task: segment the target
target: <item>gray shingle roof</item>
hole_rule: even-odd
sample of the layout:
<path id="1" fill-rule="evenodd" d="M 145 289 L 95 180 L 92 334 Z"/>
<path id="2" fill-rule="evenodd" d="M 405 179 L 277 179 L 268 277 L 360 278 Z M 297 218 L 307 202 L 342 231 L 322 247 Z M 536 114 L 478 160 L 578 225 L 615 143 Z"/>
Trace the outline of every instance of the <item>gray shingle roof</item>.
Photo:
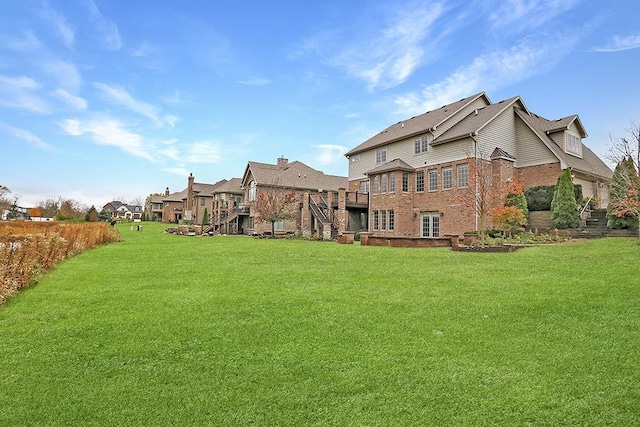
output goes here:
<path id="1" fill-rule="evenodd" d="M 341 188 L 347 188 L 348 184 L 348 178 L 340 176 L 326 175 L 322 172 L 318 171 L 299 161 L 294 161 L 286 164 L 286 166 L 279 169 L 277 165 L 249 161 L 243 179 L 243 185 L 248 185 L 247 179 L 251 174 L 258 185 L 267 186 L 274 186 L 290 188 L 305 189 L 316 191 L 320 189 L 327 190 L 336 191 Z"/>
<path id="2" fill-rule="evenodd" d="M 489 105 L 490 101 L 485 92 L 482 92 L 471 96 L 411 118 L 392 125 L 346 153 L 347 157 L 360 152 L 382 145 L 423 133 L 440 125 L 457 112 L 476 100 L 483 97 Z"/>
<path id="3" fill-rule="evenodd" d="M 242 186 L 242 182 L 241 178 L 232 178 L 219 186 L 215 189 L 214 193 L 222 193 L 239 194 L 243 194 Z"/>
<path id="4" fill-rule="evenodd" d="M 413 172 L 415 169 L 400 159 L 395 159 L 380 165 L 366 172 L 365 174 L 368 175 L 376 174 L 391 171 L 408 171 Z"/>

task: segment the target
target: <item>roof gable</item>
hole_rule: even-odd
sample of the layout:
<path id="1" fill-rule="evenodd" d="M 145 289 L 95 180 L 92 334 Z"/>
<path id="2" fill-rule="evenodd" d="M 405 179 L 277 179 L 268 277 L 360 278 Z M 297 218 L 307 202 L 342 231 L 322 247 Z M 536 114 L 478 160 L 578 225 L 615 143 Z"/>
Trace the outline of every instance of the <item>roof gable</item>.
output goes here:
<path id="1" fill-rule="evenodd" d="M 371 175 L 385 172 L 394 171 L 406 171 L 413 172 L 415 169 L 400 159 L 394 159 L 394 160 L 387 162 L 376 167 L 365 173 L 365 175 Z"/>
<path id="2" fill-rule="evenodd" d="M 348 183 L 347 177 L 330 175 L 326 175 L 322 172 L 318 171 L 299 161 L 294 161 L 281 166 L 250 161 L 247 165 L 242 181 L 242 186 L 248 185 L 252 178 L 258 185 L 315 190 L 319 189 L 336 191 L 340 188 L 346 188 Z"/>
<path id="3" fill-rule="evenodd" d="M 346 153 L 347 157 L 354 154 L 403 139 L 429 131 L 434 130 L 450 118 L 470 104 L 479 99 L 483 99 L 487 105 L 492 105 L 486 93 L 482 92 L 471 96 L 419 115 L 392 125 Z"/>

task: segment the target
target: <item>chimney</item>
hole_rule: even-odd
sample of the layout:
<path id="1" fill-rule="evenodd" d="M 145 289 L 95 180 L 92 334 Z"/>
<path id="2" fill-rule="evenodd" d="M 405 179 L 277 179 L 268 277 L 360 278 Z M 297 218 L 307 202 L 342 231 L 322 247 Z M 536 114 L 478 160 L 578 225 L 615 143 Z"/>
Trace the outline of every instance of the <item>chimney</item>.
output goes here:
<path id="1" fill-rule="evenodd" d="M 169 188 L 170 187 L 166 187 L 165 192 L 165 198 L 167 195 L 168 197 L 170 193 Z"/>
<path id="2" fill-rule="evenodd" d="M 192 205 L 193 203 L 193 190 L 194 178 L 192 173 L 189 174 L 188 180 L 187 195 L 187 199 L 186 210 L 191 211 L 193 207 Z"/>
<path id="3" fill-rule="evenodd" d="M 288 159 L 287 159 L 283 157 L 279 157 L 277 160 L 277 169 L 279 170 L 283 170 L 287 168 L 288 164 Z"/>

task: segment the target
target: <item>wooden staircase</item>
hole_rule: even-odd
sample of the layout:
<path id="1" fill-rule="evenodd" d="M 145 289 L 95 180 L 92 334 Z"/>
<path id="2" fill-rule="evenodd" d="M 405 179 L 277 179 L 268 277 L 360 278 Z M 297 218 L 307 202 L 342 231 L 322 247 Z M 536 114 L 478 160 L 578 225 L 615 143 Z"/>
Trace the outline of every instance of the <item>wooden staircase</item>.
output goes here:
<path id="1" fill-rule="evenodd" d="M 336 239 L 338 232 L 337 224 L 331 219 L 334 218 L 325 202 L 317 203 L 310 196 L 309 201 L 309 208 L 312 214 L 316 220 L 320 223 L 323 230 L 331 230 L 331 239 Z"/>

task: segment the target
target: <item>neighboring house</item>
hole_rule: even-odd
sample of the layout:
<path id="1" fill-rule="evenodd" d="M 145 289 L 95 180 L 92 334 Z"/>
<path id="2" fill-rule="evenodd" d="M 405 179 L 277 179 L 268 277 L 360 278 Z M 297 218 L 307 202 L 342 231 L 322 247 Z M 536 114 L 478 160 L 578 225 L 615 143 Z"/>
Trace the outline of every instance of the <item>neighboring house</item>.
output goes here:
<path id="1" fill-rule="evenodd" d="M 152 221 L 162 222 L 163 214 L 163 198 L 169 195 L 169 188 L 167 187 L 164 194 L 152 194 L 148 200 L 148 206 L 146 206 L 147 212 L 147 218 Z"/>
<path id="2" fill-rule="evenodd" d="M 255 206 L 255 202 L 262 192 L 275 192 L 283 195 L 294 191 L 299 199 L 299 212 L 295 219 L 275 223 L 275 232 L 301 232 L 304 236 L 321 232 L 326 239 L 339 232 L 349 229 L 349 225 L 360 231 L 359 214 L 357 210 L 366 211 L 366 197 L 361 197 L 359 205 L 354 202 L 349 204 L 346 192 L 348 181 L 346 177 L 327 175 L 299 161 L 289 163 L 287 159 L 280 157 L 275 165 L 250 161 L 246 166 L 241 183 L 244 191 L 243 202 L 250 207 L 247 215 L 239 216 L 238 226 L 248 233 L 271 233 L 271 223 L 260 221 Z M 346 208 L 351 207 L 351 216 Z M 357 218 L 357 221 L 348 221 L 352 218 Z"/>
<path id="3" fill-rule="evenodd" d="M 475 191 L 469 188 L 470 183 L 468 158 L 480 158 L 492 163 L 494 178 L 505 182 L 517 178 L 526 188 L 539 185 L 554 185 L 564 169 L 571 168 L 576 185 L 581 183 L 585 197 L 594 196 L 601 208 L 608 203 L 608 184 L 612 175 L 611 169 L 581 142 L 588 135 L 577 114 L 557 120 L 549 120 L 532 113 L 518 96 L 493 104 L 483 92 L 392 125 L 346 153 L 349 163 L 349 187 L 351 191 L 370 192 L 369 231 L 376 236 L 437 238 L 450 234 L 459 234 L 477 229 L 477 219 L 473 208 L 466 207 L 461 201 L 464 192 Z"/>
<path id="4" fill-rule="evenodd" d="M 213 205 L 210 214 L 210 223 L 214 232 L 218 234 L 244 234 L 243 222 L 245 218 L 249 216 L 250 209 L 248 204 L 243 204 L 243 191 L 240 178 L 233 178 L 216 187 L 213 192 Z"/>
<path id="5" fill-rule="evenodd" d="M 112 201 L 103 206 L 103 210 L 109 212 L 112 219 L 124 219 L 130 221 L 142 221 L 142 216 L 143 210 L 142 206 L 136 205 L 131 205 L 125 204 L 119 201 Z"/>

